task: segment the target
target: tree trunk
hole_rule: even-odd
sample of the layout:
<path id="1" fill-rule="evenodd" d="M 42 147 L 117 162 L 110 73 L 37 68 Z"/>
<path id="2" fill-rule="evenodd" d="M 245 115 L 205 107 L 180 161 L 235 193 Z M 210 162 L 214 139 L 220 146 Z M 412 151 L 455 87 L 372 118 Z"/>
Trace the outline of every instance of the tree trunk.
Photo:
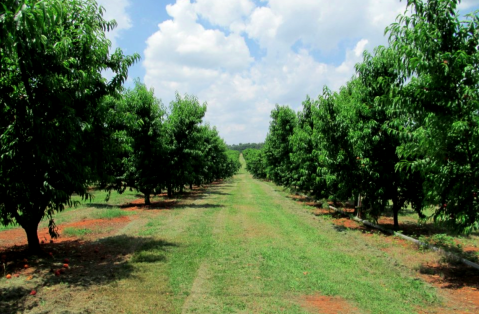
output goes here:
<path id="1" fill-rule="evenodd" d="M 191 191 L 193 188 L 193 186 L 190 182 L 190 186 L 189 184 L 190 188 Z"/>
<path id="2" fill-rule="evenodd" d="M 173 197 L 172 188 L 170 184 L 167 189 L 167 193 L 169 198 L 172 198 Z"/>
<path id="3" fill-rule="evenodd" d="M 26 232 L 28 244 L 28 250 L 33 254 L 38 254 L 42 252 L 38 236 L 38 228 L 39 220 L 37 223 L 33 222 L 26 224 L 22 226 Z"/>
<path id="4" fill-rule="evenodd" d="M 145 205 L 151 205 L 150 198 L 150 194 L 149 192 L 145 192 L 144 194 L 145 200 Z"/>
<path id="5" fill-rule="evenodd" d="M 399 228 L 398 215 L 400 207 L 398 207 L 396 202 L 393 203 L 393 209 L 392 207 L 393 212 L 394 226 L 394 230 L 398 230 Z"/>
<path id="6" fill-rule="evenodd" d="M 393 207 L 392 209 L 393 213 L 394 225 L 394 229 L 397 230 L 399 229 L 398 214 L 402 207 L 403 207 L 404 203 L 400 198 L 395 198 L 397 199 L 393 199 Z"/>
<path id="7" fill-rule="evenodd" d="M 356 208 L 355 213 L 356 217 L 362 219 L 362 213 L 363 199 L 359 193 L 358 197 L 358 201 L 357 205 L 358 204 Z"/>

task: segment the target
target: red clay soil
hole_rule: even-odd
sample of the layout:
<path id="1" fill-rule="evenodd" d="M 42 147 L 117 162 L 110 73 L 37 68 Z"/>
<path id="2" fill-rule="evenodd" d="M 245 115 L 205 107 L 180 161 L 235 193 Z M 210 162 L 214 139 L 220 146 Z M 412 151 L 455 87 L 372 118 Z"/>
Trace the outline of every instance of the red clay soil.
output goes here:
<path id="1" fill-rule="evenodd" d="M 314 313 L 329 314 L 341 314 L 352 313 L 357 312 L 348 302 L 342 299 L 337 297 L 317 296 L 307 296 L 303 298 L 304 307 L 310 310 Z"/>
<path id="2" fill-rule="evenodd" d="M 60 237 L 56 239 L 51 239 L 47 228 L 40 229 L 38 232 L 39 239 L 44 243 L 48 243 L 51 241 L 58 243 L 78 239 L 75 237 L 67 237 L 61 236 L 63 230 L 70 227 L 77 228 L 87 228 L 89 229 L 94 228 L 105 232 L 96 233 L 95 236 L 98 237 L 108 234 L 110 229 L 116 230 L 128 224 L 132 219 L 128 216 L 123 216 L 112 219 L 93 219 L 59 225 L 58 230 Z M 0 233 L 0 241 L 2 244 L 0 251 L 3 247 L 18 246 L 22 246 L 27 244 L 26 234 L 22 228 L 16 228 L 18 229 L 7 230 Z"/>
<path id="3" fill-rule="evenodd" d="M 479 273 L 474 269 L 460 265 L 443 264 L 433 263 L 427 263 L 422 265 L 421 274 L 422 278 L 446 294 L 447 300 L 446 307 L 438 310 L 423 311 L 419 313 L 479 313 Z"/>

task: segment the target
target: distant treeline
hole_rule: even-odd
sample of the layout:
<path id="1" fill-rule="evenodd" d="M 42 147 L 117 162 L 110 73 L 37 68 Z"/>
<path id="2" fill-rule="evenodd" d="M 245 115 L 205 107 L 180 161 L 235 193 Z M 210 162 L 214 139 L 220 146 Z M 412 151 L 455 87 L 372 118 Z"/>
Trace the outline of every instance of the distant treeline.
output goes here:
<path id="1" fill-rule="evenodd" d="M 239 151 L 241 152 L 246 149 L 250 148 L 257 149 L 262 149 L 262 148 L 264 145 L 264 143 L 238 143 L 240 144 L 227 145 L 228 149 L 233 150 Z"/>

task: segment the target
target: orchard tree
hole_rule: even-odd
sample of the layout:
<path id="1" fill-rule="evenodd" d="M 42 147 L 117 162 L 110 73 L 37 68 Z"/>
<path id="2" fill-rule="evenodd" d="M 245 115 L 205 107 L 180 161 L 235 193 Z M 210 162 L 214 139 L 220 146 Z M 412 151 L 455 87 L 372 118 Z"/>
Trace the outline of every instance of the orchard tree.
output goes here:
<path id="1" fill-rule="evenodd" d="M 245 160 L 246 166 L 246 170 L 252 174 L 254 178 L 262 179 L 266 179 L 266 169 L 263 151 L 260 149 L 251 148 L 247 148 L 242 153 Z"/>
<path id="2" fill-rule="evenodd" d="M 216 180 L 222 179 L 233 176 L 241 167 L 239 160 L 240 152 L 228 150 L 225 141 L 219 137 L 217 129 L 206 124 L 207 125 L 202 126 L 203 142 L 199 150 L 201 153 L 201 159 L 203 166 L 198 169 L 199 176 L 201 177 L 203 182 L 210 183 Z M 194 167 L 196 173 L 197 167 Z"/>
<path id="3" fill-rule="evenodd" d="M 165 110 L 160 100 L 155 97 L 152 89 L 148 90 L 144 84 L 137 80 L 134 89 L 127 91 L 124 96 L 125 108 L 131 114 L 134 119 L 129 123 L 128 132 L 131 139 L 131 154 L 127 162 L 128 166 L 126 172 L 125 179 L 128 184 L 144 194 L 145 200 L 145 205 L 150 205 L 150 195 L 158 193 L 164 184 L 166 174 L 165 163 L 167 161 L 166 150 L 166 140 L 164 139 L 166 132 L 164 123 L 165 117 Z"/>
<path id="4" fill-rule="evenodd" d="M 356 187 L 357 183 L 360 178 L 360 171 L 352 145 L 349 140 L 348 136 L 351 126 L 349 118 L 345 119 L 345 115 L 349 111 L 344 106 L 338 105 L 341 101 L 337 97 L 346 98 L 352 96 L 352 85 L 347 85 L 341 91 L 340 95 L 333 93 L 326 87 L 323 90 L 323 94 L 318 98 L 317 105 L 313 107 L 313 118 L 314 128 L 312 137 L 313 139 L 313 155 L 317 163 L 317 176 L 315 184 L 316 195 L 321 197 L 332 198 L 334 201 L 348 199 L 359 192 Z"/>
<path id="5" fill-rule="evenodd" d="M 200 154 L 199 148 L 195 143 L 200 136 L 200 125 L 206 112 L 206 103 L 201 105 L 196 97 L 188 95 L 182 97 L 177 92 L 175 100 L 170 103 L 170 113 L 166 121 L 167 143 L 166 147 L 168 156 L 168 160 L 165 166 L 167 172 L 166 179 L 166 185 L 168 192 L 168 196 L 172 197 L 174 189 L 179 189 L 182 193 L 184 185 L 190 183 L 189 175 L 193 173 L 193 168 L 194 160 Z"/>
<path id="6" fill-rule="evenodd" d="M 408 124 L 408 116 L 402 111 L 392 106 L 393 98 L 397 96 L 400 83 L 398 72 L 394 62 L 396 56 L 394 51 L 380 46 L 375 51 L 374 56 L 365 51 L 363 62 L 356 65 L 357 79 L 352 83 L 353 91 L 351 96 L 348 92 L 345 102 L 347 106 L 343 111 L 344 115 L 343 119 L 349 121 L 350 127 L 348 137 L 353 149 L 361 174 L 357 182 L 359 191 L 367 196 L 364 203 L 369 209 L 369 213 L 376 221 L 391 200 L 395 228 L 399 228 L 398 213 L 406 203 L 411 203 L 416 211 L 421 215 L 423 197 L 422 188 L 422 175 L 417 171 L 396 171 L 395 167 L 399 160 L 396 150 L 403 143 L 408 143 L 409 138 L 390 130 L 393 127 L 401 127 Z"/>
<path id="7" fill-rule="evenodd" d="M 465 20 L 461 21 L 457 8 L 458 0 L 408 0 L 408 13 L 399 17 L 398 21 L 387 28 L 391 47 L 398 52 L 397 65 L 404 85 L 401 96 L 395 105 L 410 116 L 412 122 L 401 130 L 413 139 L 407 144 L 400 146 L 399 153 L 404 160 L 397 166 L 401 169 L 413 169 L 421 171 L 425 177 L 426 203 L 437 207 L 434 217 L 437 221 L 441 221 L 456 227 L 458 231 L 470 232 L 479 227 L 479 73 L 479 16 L 477 12 L 466 16 Z"/>
<path id="8" fill-rule="evenodd" d="M 292 179 L 291 186 L 307 193 L 312 193 L 317 196 L 323 191 L 317 191 L 316 187 L 317 175 L 317 161 L 313 153 L 314 149 L 313 142 L 314 123 L 313 118 L 313 108 L 316 104 L 308 96 L 303 103 L 303 109 L 297 114 L 297 124 L 292 134 L 289 138 L 291 152 L 290 156 L 291 164 Z"/>
<path id="9" fill-rule="evenodd" d="M 21 1 L 5 0 L 0 7 L 0 150 L 0 215 L 2 224 L 18 223 L 25 229 L 29 248 L 33 252 L 41 251 L 37 231 L 39 222 L 46 217 L 50 219 L 50 233 L 55 236 L 55 226 L 52 217 L 55 212 L 63 210 L 66 205 L 72 205 L 71 196 L 74 192 L 83 197 L 88 197 L 87 188 L 89 183 L 101 180 L 105 163 L 109 157 L 108 147 L 111 135 L 105 123 L 108 109 L 101 100 L 105 96 L 117 93 L 126 79 L 128 67 L 139 59 L 138 55 L 124 56 L 118 48 L 114 54 L 109 54 L 110 43 L 104 33 L 115 27 L 116 23 L 104 20 L 102 16 L 103 9 L 91 0 L 53 0 L 47 1 L 27 0 Z M 109 68 L 113 73 L 113 77 L 109 83 L 102 76 L 102 72 Z"/>
<path id="10" fill-rule="evenodd" d="M 272 120 L 270 123 L 269 132 L 266 138 L 263 152 L 267 167 L 266 171 L 268 178 L 278 185 L 289 186 L 293 179 L 291 175 L 291 167 L 290 156 L 291 150 L 289 142 L 289 137 L 292 135 L 297 122 L 297 118 L 295 113 L 290 107 L 276 105 L 275 109 L 272 110 L 271 115 Z"/>

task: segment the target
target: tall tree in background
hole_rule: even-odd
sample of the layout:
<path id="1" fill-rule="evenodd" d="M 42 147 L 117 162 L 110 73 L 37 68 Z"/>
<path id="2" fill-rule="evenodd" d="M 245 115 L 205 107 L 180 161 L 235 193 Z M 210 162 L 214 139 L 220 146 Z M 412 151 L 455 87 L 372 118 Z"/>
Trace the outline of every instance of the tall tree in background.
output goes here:
<path id="1" fill-rule="evenodd" d="M 454 226 L 459 230 L 469 232 L 479 227 L 479 81 L 479 17 L 477 13 L 468 15 L 465 21 L 461 21 L 457 9 L 457 0 L 409 0 L 408 7 L 410 13 L 402 15 L 399 20 L 388 28 L 391 47 L 398 52 L 397 66 L 401 73 L 403 82 L 408 82 L 396 104 L 410 116 L 414 123 L 404 127 L 402 131 L 414 139 L 399 149 L 401 155 L 405 160 L 399 165 L 400 169 L 409 168 L 419 170 L 424 174 L 426 181 L 425 187 L 427 203 L 433 205 L 440 204 L 435 214 L 436 220 L 443 221 Z"/>
<path id="2" fill-rule="evenodd" d="M 254 178 L 262 179 L 266 179 L 267 176 L 266 171 L 264 157 L 263 150 L 251 148 L 248 148 L 243 151 L 243 156 L 245 160 L 246 164 L 246 170 L 252 174 Z"/>
<path id="3" fill-rule="evenodd" d="M 103 174 L 103 166 L 109 155 L 105 148 L 105 142 L 110 141 L 109 129 L 104 125 L 109 110 L 100 100 L 106 95 L 117 93 L 126 79 L 128 67 L 137 60 L 139 56 L 124 56 L 119 48 L 113 55 L 109 54 L 110 43 L 105 36 L 105 32 L 115 27 L 115 22 L 104 21 L 101 10 L 93 0 L 55 0 L 45 1 L 29 0 L 23 1 L 5 0 L 0 7 L 0 213 L 2 225 L 16 221 L 25 229 L 30 250 L 34 252 L 40 251 L 37 229 L 39 223 L 45 216 L 51 218 L 54 212 L 63 210 L 66 203 L 70 205 L 72 192 L 87 198 L 87 186 L 89 182 L 98 181 Z M 108 84 L 101 74 L 106 69 L 110 69 L 115 74 Z M 50 232 L 54 234 L 54 223 L 50 218 Z"/>

